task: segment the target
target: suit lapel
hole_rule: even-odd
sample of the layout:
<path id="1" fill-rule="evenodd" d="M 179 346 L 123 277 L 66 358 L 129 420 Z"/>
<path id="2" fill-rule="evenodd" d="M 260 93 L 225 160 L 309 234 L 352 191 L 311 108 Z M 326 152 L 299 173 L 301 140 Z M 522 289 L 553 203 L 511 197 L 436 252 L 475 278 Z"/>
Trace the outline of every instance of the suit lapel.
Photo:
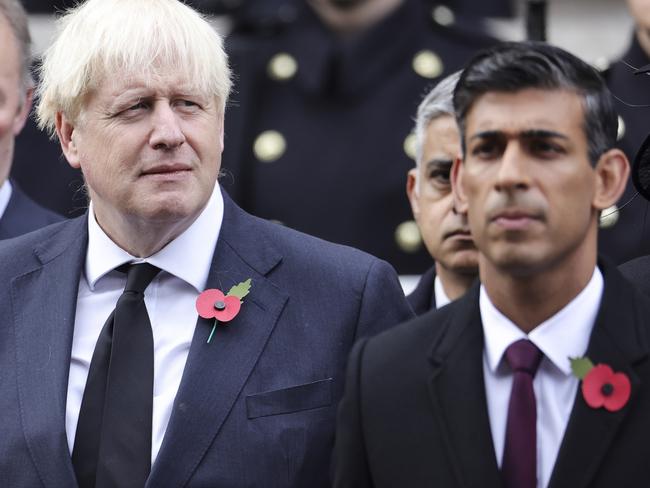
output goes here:
<path id="1" fill-rule="evenodd" d="M 622 422 L 634 405 L 641 383 L 639 376 L 635 373 L 635 365 L 647 357 L 638 333 L 639 317 L 631 299 L 635 294 L 635 290 L 614 270 L 605 265 L 602 269 L 605 279 L 605 286 L 600 309 L 592 334 L 586 355 L 596 364 L 601 363 L 609 364 L 615 372 L 623 372 L 629 377 L 632 387 L 630 401 L 618 412 L 610 412 L 602 408 L 593 410 L 586 404 L 579 388 L 554 468 L 549 487 L 554 488 L 569 486 L 577 488 L 586 486 L 592 481 Z"/>
<path id="2" fill-rule="evenodd" d="M 475 285 L 468 293 L 455 304 L 456 308 L 445 325 L 446 329 L 444 336 L 434 347 L 431 356 L 433 371 L 430 381 L 430 388 L 433 407 L 456 476 L 461 486 L 470 487 L 501 487 L 501 481 L 495 455 L 489 422 L 483 375 L 483 340 L 480 314 L 478 304 L 478 285 Z"/>
<path id="3" fill-rule="evenodd" d="M 24 435 L 35 465 L 44 484 L 51 487 L 72 486 L 76 484 L 67 442 L 65 427 L 66 395 L 78 285 L 84 260 L 87 239 L 86 218 L 82 217 L 69 222 L 62 226 L 60 232 L 42 243 L 34 252 L 38 262 L 31 271 L 14 278 L 11 283 L 11 289 L 16 347 L 16 361 L 17 381 Z"/>
<path id="4" fill-rule="evenodd" d="M 165 437 L 147 486 L 184 486 L 187 482 L 219 432 L 263 350 L 289 297 L 264 277 L 281 261 L 281 256 L 265 238 L 264 231 L 254 218 L 245 214 L 224 195 L 225 205 L 224 220 L 216 248 L 207 288 L 218 288 L 226 292 L 233 285 L 252 277 L 251 293 L 244 299 L 240 313 L 226 326 L 219 326 L 211 342 L 206 343 L 212 324 L 210 320 L 198 319 L 188 358 Z"/>

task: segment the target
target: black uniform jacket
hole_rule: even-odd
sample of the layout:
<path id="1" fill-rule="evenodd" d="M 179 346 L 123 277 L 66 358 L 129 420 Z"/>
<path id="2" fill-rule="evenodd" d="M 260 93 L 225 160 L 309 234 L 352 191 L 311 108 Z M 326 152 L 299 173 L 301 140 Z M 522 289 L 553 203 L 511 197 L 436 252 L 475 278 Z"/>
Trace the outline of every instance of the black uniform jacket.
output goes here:
<path id="1" fill-rule="evenodd" d="M 413 127 L 413 118 L 421 98 L 434 84 L 463 66 L 475 51 L 494 42 L 483 35 L 437 24 L 431 18 L 431 4 L 422 0 L 406 0 L 398 9 L 368 31 L 344 42 L 329 32 L 305 2 L 301 2 L 296 20 L 274 35 L 232 36 L 227 40 L 227 49 L 236 79 L 230 106 L 226 111 L 223 185 L 238 203 L 249 212 L 328 240 L 353 246 L 387 260 L 402 274 L 418 274 L 430 266 L 430 257 L 423 246 L 417 246 L 418 236 L 411 225 L 399 226 L 413 219 L 405 192 L 406 174 L 416 164 L 410 157 L 413 139 L 407 139 Z"/>

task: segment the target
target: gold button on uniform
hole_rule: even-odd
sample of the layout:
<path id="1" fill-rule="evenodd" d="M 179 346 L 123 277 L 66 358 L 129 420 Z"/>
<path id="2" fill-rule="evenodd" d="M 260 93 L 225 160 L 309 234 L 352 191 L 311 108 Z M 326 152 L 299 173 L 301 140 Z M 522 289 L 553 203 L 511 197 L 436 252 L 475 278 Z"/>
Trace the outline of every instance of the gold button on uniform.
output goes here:
<path id="1" fill-rule="evenodd" d="M 617 141 L 620 141 L 625 135 L 626 128 L 625 123 L 622 117 L 619 114 L 618 118 L 617 135 Z"/>
<path id="2" fill-rule="evenodd" d="M 424 78 L 433 79 L 441 75 L 444 69 L 442 61 L 438 55 L 429 50 L 421 50 L 414 57 L 412 63 L 413 70 L 419 75 Z"/>
<path id="3" fill-rule="evenodd" d="M 402 223 L 396 228 L 395 235 L 396 242 L 401 250 L 407 253 L 414 253 L 420 249 L 422 242 L 420 231 L 415 221 L 410 220 Z"/>
<path id="4" fill-rule="evenodd" d="M 416 137 L 414 133 L 410 133 L 404 140 L 403 147 L 404 151 L 408 157 L 414 160 L 416 159 Z"/>
<path id="5" fill-rule="evenodd" d="M 592 66 L 593 66 L 601 73 L 605 71 L 609 68 L 611 64 L 608 58 L 603 56 L 597 58 L 593 61 Z"/>
<path id="6" fill-rule="evenodd" d="M 298 64 L 294 57 L 287 53 L 282 52 L 275 55 L 269 61 L 267 68 L 268 75 L 273 79 L 277 81 L 286 81 L 294 77 L 298 68 Z"/>
<path id="7" fill-rule="evenodd" d="M 273 162 L 280 158 L 284 153 L 286 149 L 286 141 L 282 134 L 273 130 L 269 130 L 261 133 L 255 140 L 253 148 L 254 153 L 258 160 L 264 162 Z"/>
<path id="8" fill-rule="evenodd" d="M 617 222 L 619 218 L 619 210 L 616 205 L 612 205 L 602 211 L 600 216 L 599 223 L 599 228 L 605 229 L 613 227 Z"/>
<path id="9" fill-rule="evenodd" d="M 434 21 L 439 25 L 444 26 L 450 26 L 454 24 L 455 20 L 455 15 L 453 11 L 448 7 L 444 5 L 437 5 L 432 10 L 432 17 Z"/>

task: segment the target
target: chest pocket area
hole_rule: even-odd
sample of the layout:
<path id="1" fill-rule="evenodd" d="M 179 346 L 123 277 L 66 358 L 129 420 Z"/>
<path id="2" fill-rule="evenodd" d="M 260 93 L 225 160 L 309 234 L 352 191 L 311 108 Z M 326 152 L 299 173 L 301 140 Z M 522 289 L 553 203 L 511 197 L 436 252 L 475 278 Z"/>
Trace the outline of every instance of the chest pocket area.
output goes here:
<path id="1" fill-rule="evenodd" d="M 252 419 L 260 417 L 284 414 L 328 406 L 332 404 L 332 378 L 328 378 L 322 380 L 281 389 L 246 396 L 247 418 Z"/>

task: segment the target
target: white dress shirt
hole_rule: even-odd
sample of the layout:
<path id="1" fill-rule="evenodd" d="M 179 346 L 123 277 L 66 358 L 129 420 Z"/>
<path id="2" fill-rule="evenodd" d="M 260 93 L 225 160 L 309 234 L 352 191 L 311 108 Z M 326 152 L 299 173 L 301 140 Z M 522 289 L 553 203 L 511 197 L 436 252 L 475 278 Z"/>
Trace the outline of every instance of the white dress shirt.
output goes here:
<path id="1" fill-rule="evenodd" d="M 451 301 L 447 295 L 440 280 L 439 276 L 434 277 L 434 292 L 436 307 L 438 309 L 450 303 Z"/>
<path id="2" fill-rule="evenodd" d="M 0 218 L 2 217 L 7 207 L 11 197 L 12 191 L 12 186 L 9 180 L 5 180 L 5 181 L 0 187 Z"/>
<path id="3" fill-rule="evenodd" d="M 198 316 L 195 306 L 196 297 L 205 288 L 223 217 L 223 197 L 217 184 L 204 210 L 189 228 L 158 252 L 145 259 L 135 258 L 114 243 L 99 226 L 94 217 L 92 201 L 89 208 L 88 228 L 89 238 L 84 273 L 80 280 L 74 328 L 66 411 L 66 429 L 69 448 L 72 453 L 83 394 L 95 345 L 105 322 L 114 308 L 126 282 L 126 276 L 114 269 L 127 262 L 148 262 L 162 270 L 145 291 L 145 303 L 152 326 L 154 345 L 154 390 L 152 424 L 152 466 L 161 446 L 185 365 Z"/>
<path id="4" fill-rule="evenodd" d="M 602 296 L 603 278 L 597 266 L 588 284 L 573 300 L 557 313 L 534 329 L 527 335 L 497 309 L 490 300 L 485 289 L 481 286 L 479 303 L 484 335 L 483 367 L 489 419 L 498 464 L 501 466 L 503 454 L 510 393 L 512 385 L 512 372 L 503 357 L 508 346 L 520 339 L 529 339 L 543 352 L 544 356 L 533 381 L 537 410 L 537 471 L 538 487 L 547 487 L 574 402 L 579 380 L 572 374 L 569 358 L 585 355 Z"/>

